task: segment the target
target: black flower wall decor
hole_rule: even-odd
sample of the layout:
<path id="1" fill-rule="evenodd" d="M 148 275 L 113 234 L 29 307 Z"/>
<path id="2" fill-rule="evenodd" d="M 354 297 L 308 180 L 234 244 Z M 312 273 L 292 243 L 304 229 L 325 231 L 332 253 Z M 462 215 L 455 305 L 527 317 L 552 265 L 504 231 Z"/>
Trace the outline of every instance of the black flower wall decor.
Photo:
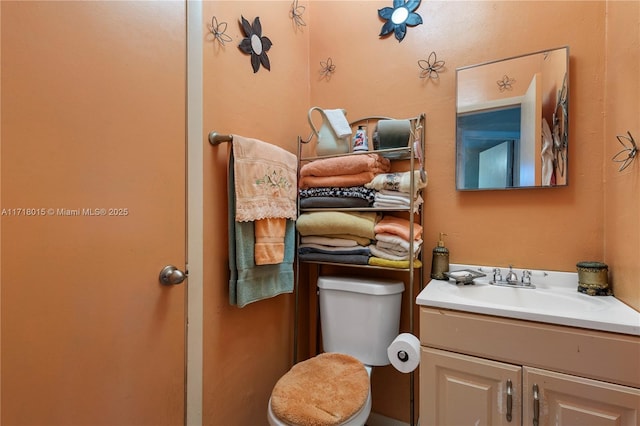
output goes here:
<path id="1" fill-rule="evenodd" d="M 407 30 L 407 26 L 416 26 L 423 23 L 421 16 L 415 12 L 420 3 L 420 0 L 393 0 L 393 7 L 385 7 L 378 10 L 378 16 L 386 21 L 383 26 L 379 35 L 381 37 L 385 36 L 393 32 L 396 39 L 400 42 L 404 39 Z"/>
<path id="2" fill-rule="evenodd" d="M 262 35 L 262 29 L 259 17 L 255 18 L 251 25 L 242 15 L 241 17 L 241 26 L 246 37 L 242 40 L 238 47 L 245 53 L 251 55 L 251 63 L 254 74 L 258 71 L 261 65 L 265 68 L 270 71 L 270 62 L 267 53 L 273 44 L 268 37 Z"/>

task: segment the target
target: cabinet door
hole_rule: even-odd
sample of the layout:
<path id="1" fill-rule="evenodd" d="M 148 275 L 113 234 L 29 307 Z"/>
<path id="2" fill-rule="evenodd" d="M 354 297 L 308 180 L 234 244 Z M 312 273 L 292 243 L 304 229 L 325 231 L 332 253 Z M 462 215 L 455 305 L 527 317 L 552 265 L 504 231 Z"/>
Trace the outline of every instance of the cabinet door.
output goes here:
<path id="1" fill-rule="evenodd" d="M 517 366 L 430 348 L 422 347 L 420 371 L 420 424 L 439 426 L 486 426 L 521 425 L 521 367 Z"/>
<path id="2" fill-rule="evenodd" d="M 524 367 L 524 378 L 523 425 L 537 425 L 541 426 L 550 425 L 564 426 L 568 425 L 603 426 L 636 426 L 640 420 L 640 389 L 633 388 L 529 367 Z M 534 386 L 537 386 L 537 403 L 534 397 Z M 538 410 L 539 422 L 533 422 Z"/>

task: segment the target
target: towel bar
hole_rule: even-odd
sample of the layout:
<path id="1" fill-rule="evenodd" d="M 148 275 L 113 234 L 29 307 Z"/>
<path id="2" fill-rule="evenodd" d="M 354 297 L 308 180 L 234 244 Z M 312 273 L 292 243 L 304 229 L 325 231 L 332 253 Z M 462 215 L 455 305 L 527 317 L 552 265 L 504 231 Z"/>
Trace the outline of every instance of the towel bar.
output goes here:
<path id="1" fill-rule="evenodd" d="M 218 145 L 224 142 L 232 142 L 233 140 L 233 135 L 227 134 L 220 134 L 215 131 L 211 131 L 208 136 L 209 142 L 213 145 Z"/>

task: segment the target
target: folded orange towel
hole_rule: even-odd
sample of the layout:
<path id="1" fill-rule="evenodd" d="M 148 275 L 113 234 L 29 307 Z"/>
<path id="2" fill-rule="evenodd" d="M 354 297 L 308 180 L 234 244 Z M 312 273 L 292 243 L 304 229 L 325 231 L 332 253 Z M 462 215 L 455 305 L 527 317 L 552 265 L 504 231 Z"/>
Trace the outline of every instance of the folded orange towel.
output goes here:
<path id="1" fill-rule="evenodd" d="M 332 176 L 357 174 L 363 172 L 384 173 L 390 171 L 390 160 L 377 154 L 356 154 L 317 160 L 303 165 L 300 170 L 300 176 Z"/>
<path id="2" fill-rule="evenodd" d="M 282 218 L 268 218 L 255 221 L 254 226 L 255 243 L 254 246 L 254 260 L 256 265 L 278 264 L 283 262 L 284 258 L 285 247 L 284 240 L 286 228 L 286 219 Z"/>
<path id="3" fill-rule="evenodd" d="M 376 234 L 381 233 L 388 233 L 397 235 L 408 241 L 411 239 L 410 230 L 410 222 L 406 219 L 388 215 L 385 216 L 375 225 L 374 230 Z M 413 239 L 418 240 L 422 238 L 422 226 L 419 224 L 414 222 L 413 227 Z"/>
<path id="4" fill-rule="evenodd" d="M 371 181 L 376 176 L 375 172 L 366 171 L 368 172 L 362 172 L 355 174 L 328 176 L 302 176 L 299 180 L 299 187 L 303 189 L 319 187 L 346 187 L 361 186 Z"/>

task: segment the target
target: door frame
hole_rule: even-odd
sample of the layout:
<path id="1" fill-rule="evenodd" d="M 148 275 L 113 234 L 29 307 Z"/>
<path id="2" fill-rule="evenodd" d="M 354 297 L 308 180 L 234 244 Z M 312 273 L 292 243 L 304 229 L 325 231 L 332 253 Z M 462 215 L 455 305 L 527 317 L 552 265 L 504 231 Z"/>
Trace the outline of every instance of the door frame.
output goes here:
<path id="1" fill-rule="evenodd" d="M 186 146 L 187 154 L 187 266 L 188 276 L 186 294 L 186 343 L 185 426 L 202 426 L 203 388 L 203 192 L 203 146 L 204 142 L 203 121 L 203 37 L 202 0 L 186 0 L 187 72 L 187 112 Z"/>

